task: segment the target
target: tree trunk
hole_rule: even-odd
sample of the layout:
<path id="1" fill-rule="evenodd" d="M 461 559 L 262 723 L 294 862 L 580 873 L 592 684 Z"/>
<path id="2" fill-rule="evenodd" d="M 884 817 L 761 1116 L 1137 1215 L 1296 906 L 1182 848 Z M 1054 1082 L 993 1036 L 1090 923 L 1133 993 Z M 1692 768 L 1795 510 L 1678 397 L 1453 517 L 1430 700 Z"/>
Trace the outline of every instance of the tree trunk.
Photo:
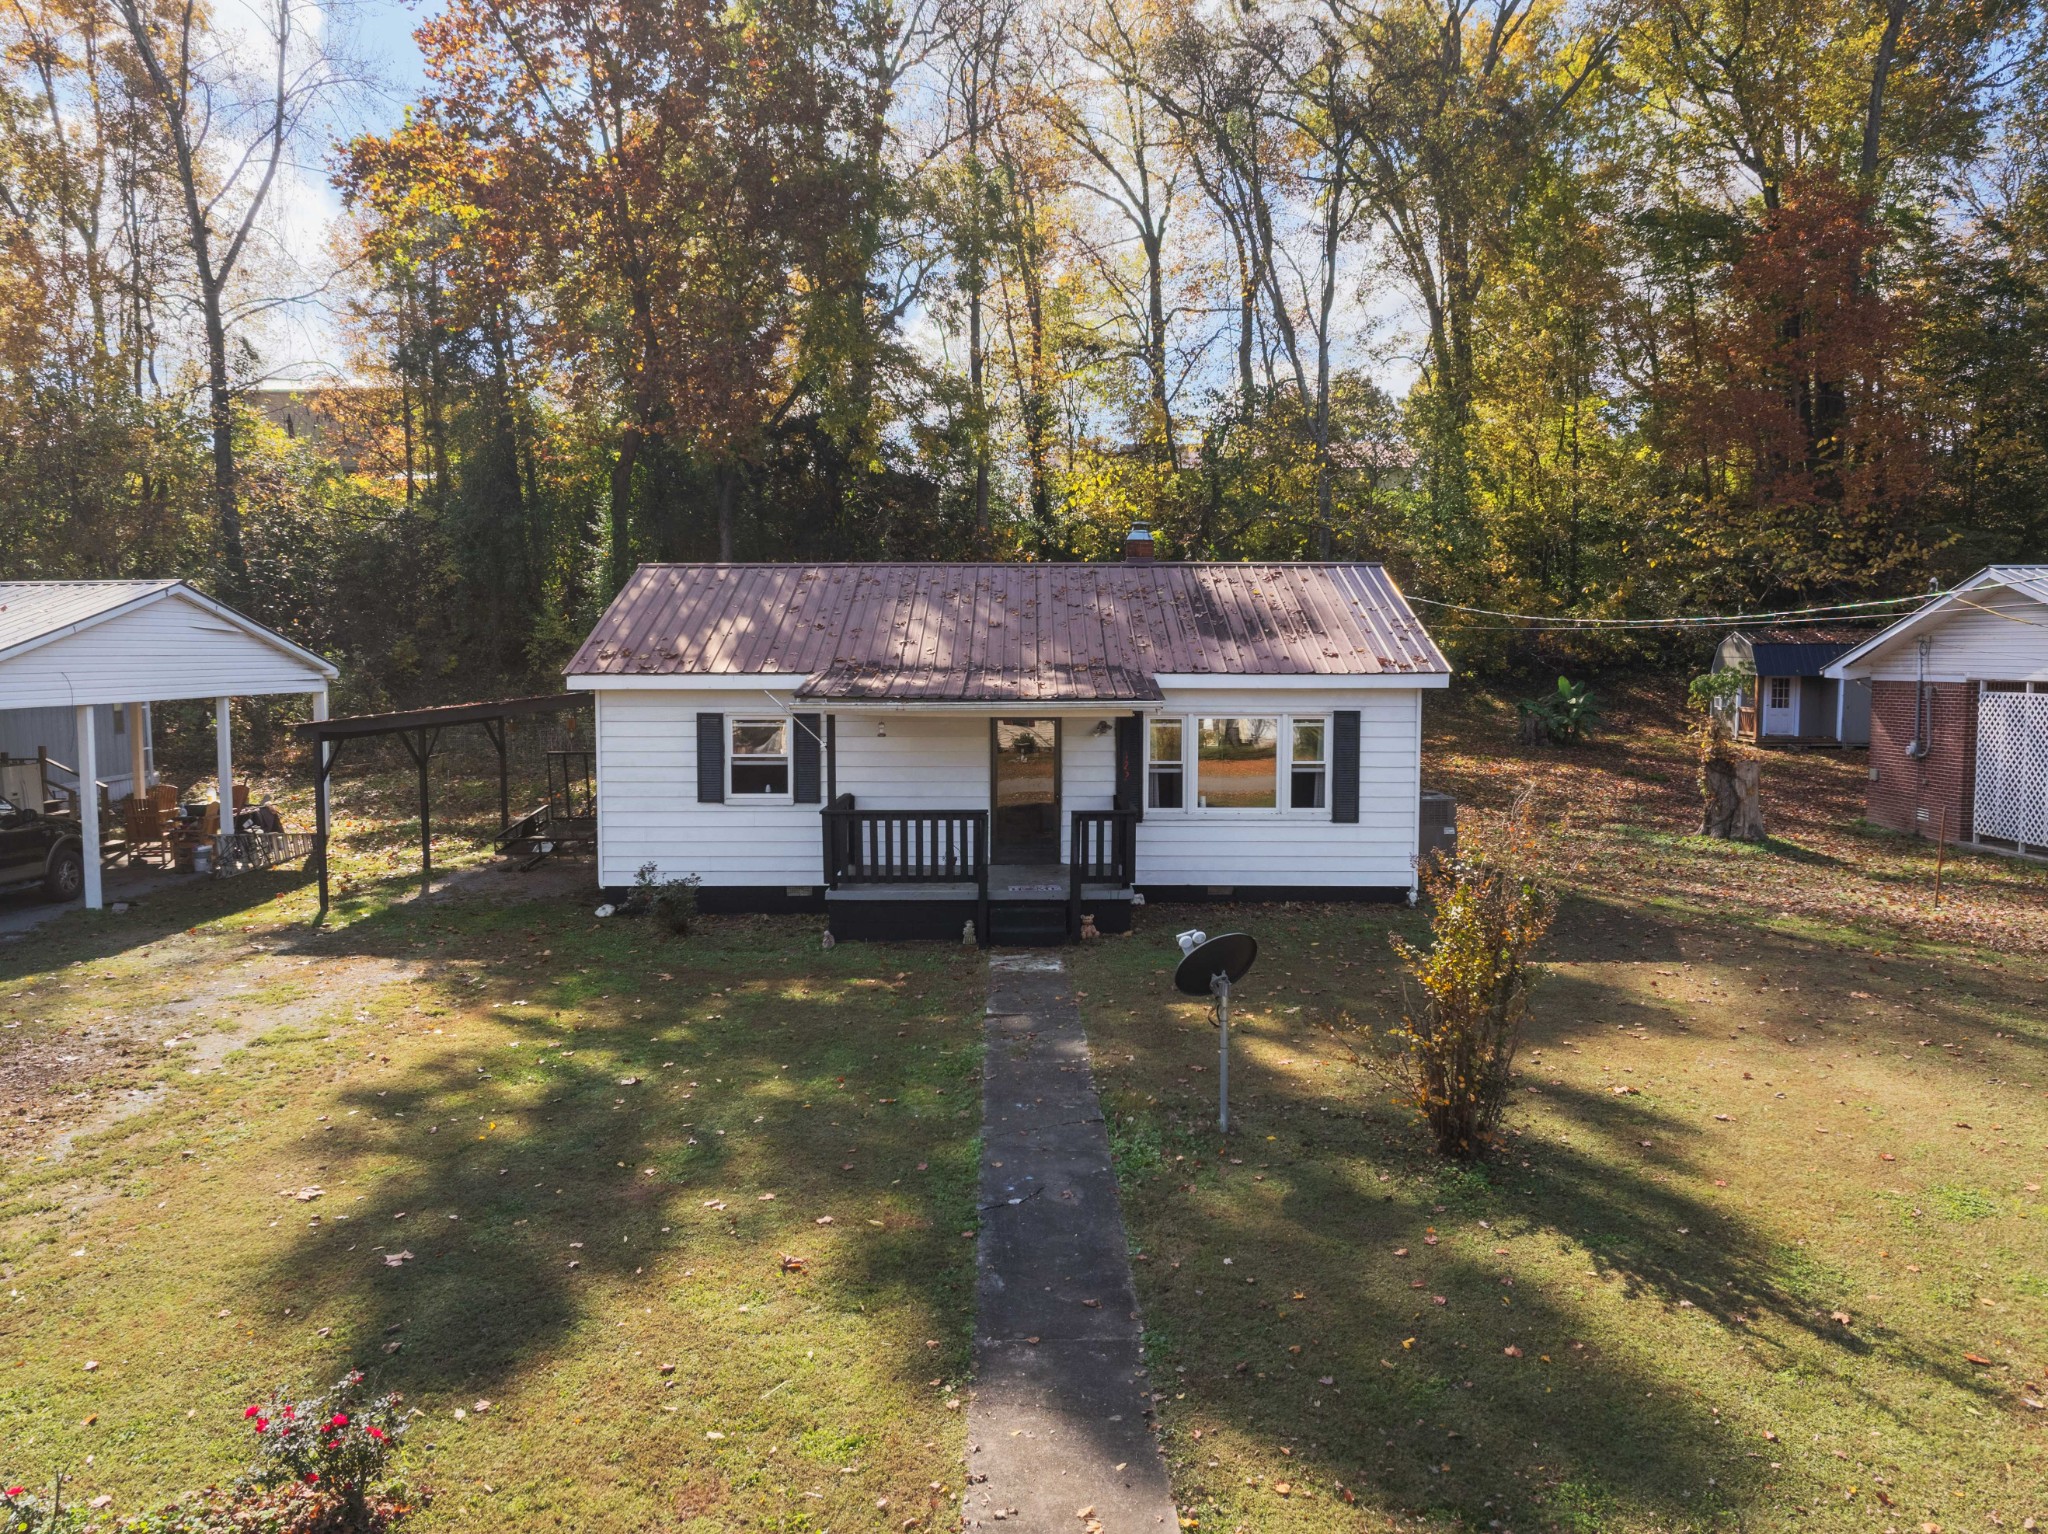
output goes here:
<path id="1" fill-rule="evenodd" d="M 633 570 L 631 523 L 631 503 L 634 469 L 643 434 L 637 424 L 628 424 L 623 431 L 611 478 L 608 500 L 609 516 L 609 553 L 610 597 L 622 589 Z"/>
<path id="2" fill-rule="evenodd" d="M 1706 803 L 1701 835 L 1759 843 L 1766 839 L 1760 788 L 1760 762 L 1737 761 L 1714 757 L 1702 763 L 1702 780 Z"/>
<path id="3" fill-rule="evenodd" d="M 211 437 L 214 500 L 222 560 L 229 588 L 229 600 L 244 600 L 245 559 L 237 486 L 237 472 L 233 437 L 234 413 L 221 300 L 218 288 L 202 281 L 201 292 L 208 360 L 209 422 Z"/>

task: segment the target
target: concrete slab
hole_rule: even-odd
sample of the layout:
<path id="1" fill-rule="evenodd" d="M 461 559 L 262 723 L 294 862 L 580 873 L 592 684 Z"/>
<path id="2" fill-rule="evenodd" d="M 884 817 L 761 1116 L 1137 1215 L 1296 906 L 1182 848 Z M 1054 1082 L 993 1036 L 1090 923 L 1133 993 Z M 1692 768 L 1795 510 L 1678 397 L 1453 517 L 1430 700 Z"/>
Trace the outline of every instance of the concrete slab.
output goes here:
<path id="1" fill-rule="evenodd" d="M 1178 1527 L 1164 1462 L 1157 1445 L 1126 1240 L 1101 1107 L 1088 1070 L 1085 1034 L 1067 977 L 1057 957 L 996 955 L 990 961 L 978 1265 L 977 1383 L 970 1405 L 966 1526 L 1045 1534 L 1149 1534 Z"/>

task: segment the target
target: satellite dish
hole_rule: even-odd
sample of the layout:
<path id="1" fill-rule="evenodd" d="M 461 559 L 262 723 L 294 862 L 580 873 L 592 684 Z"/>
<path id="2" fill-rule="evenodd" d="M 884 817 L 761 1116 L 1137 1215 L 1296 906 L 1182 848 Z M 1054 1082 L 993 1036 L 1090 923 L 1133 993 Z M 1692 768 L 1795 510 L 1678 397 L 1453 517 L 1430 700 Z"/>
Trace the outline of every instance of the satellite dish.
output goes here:
<path id="1" fill-rule="evenodd" d="M 1229 1043 L 1231 987 L 1247 974 L 1255 962 L 1258 950 L 1256 940 L 1244 933 L 1227 933 L 1211 939 L 1196 930 L 1181 935 L 1180 941 L 1185 955 L 1175 973 L 1175 987 L 1184 994 L 1215 998 L 1219 1031 L 1219 1132 L 1229 1133 Z"/>
<path id="2" fill-rule="evenodd" d="M 1240 981 L 1254 965 L 1258 951 L 1256 940 L 1245 933 L 1228 933 L 1201 942 L 1186 954 L 1175 972 L 1175 986 L 1182 993 L 1195 996 L 1214 995 L 1214 978 L 1220 974 L 1232 985 Z"/>

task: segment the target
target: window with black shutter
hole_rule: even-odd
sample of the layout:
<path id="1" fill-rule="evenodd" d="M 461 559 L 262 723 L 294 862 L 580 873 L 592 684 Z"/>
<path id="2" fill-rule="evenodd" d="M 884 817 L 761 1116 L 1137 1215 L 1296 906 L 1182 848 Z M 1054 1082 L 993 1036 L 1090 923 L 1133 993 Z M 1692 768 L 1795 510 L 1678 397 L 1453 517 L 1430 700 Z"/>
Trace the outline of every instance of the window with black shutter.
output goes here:
<path id="1" fill-rule="evenodd" d="M 794 729 L 792 738 L 794 802 L 804 804 L 820 803 L 822 799 L 822 755 L 820 738 L 823 726 L 823 716 L 816 713 L 799 713 L 792 716 Z"/>
<path id="2" fill-rule="evenodd" d="M 1361 716 L 1359 710 L 1335 711 L 1331 717 L 1329 805 L 1333 822 L 1354 824 L 1359 822 L 1360 752 Z"/>
<path id="3" fill-rule="evenodd" d="M 725 798 L 725 716 L 721 713 L 701 713 L 697 714 L 697 799 L 705 803 L 723 803 Z"/>

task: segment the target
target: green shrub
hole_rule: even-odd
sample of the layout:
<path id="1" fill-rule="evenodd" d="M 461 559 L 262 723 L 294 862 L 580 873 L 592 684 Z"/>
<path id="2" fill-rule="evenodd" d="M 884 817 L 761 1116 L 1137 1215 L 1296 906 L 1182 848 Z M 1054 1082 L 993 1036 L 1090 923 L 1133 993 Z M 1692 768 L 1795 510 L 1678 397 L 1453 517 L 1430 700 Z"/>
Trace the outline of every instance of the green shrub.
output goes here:
<path id="1" fill-rule="evenodd" d="M 1530 699 L 1517 701 L 1516 706 L 1522 721 L 1521 738 L 1527 744 L 1573 744 L 1579 742 L 1603 714 L 1590 687 L 1559 676 L 1555 692 Z"/>

